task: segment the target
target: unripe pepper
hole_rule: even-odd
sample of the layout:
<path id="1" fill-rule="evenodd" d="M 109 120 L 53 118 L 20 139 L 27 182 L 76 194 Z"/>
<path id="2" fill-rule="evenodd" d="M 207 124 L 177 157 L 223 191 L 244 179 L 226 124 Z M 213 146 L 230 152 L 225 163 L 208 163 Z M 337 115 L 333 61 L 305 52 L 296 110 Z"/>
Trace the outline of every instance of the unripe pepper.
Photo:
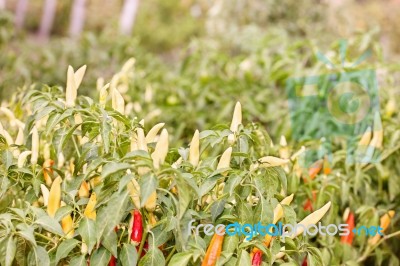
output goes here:
<path id="1" fill-rule="evenodd" d="M 211 240 L 210 244 L 206 252 L 206 254 L 202 263 L 201 266 L 215 266 L 217 261 L 219 258 L 221 254 L 223 241 L 224 239 L 224 235 L 214 234 L 214 235 Z"/>
<path id="2" fill-rule="evenodd" d="M 232 133 L 228 135 L 228 142 L 229 144 L 233 144 L 235 140 L 235 133 L 237 133 L 238 129 L 240 124 L 242 124 L 242 110 L 240 102 L 237 102 L 235 106 L 231 124 L 230 129 L 232 132 Z"/>
<path id="3" fill-rule="evenodd" d="M 189 150 L 189 162 L 195 167 L 197 166 L 199 162 L 200 152 L 199 142 L 200 140 L 199 136 L 199 132 L 200 131 L 196 130 L 192 139 Z"/>
<path id="4" fill-rule="evenodd" d="M 134 210 L 132 214 L 133 218 L 131 230 L 132 230 L 131 235 L 131 241 L 133 245 L 137 246 L 141 244 L 143 233 L 143 223 L 142 216 L 139 210 Z"/>
<path id="5" fill-rule="evenodd" d="M 351 212 L 349 212 L 349 214 L 347 218 L 346 223 L 348 226 L 349 233 L 350 234 L 341 236 L 341 243 L 343 243 L 351 245 L 353 241 L 354 235 L 353 229 L 355 228 L 355 221 L 354 214 Z"/>

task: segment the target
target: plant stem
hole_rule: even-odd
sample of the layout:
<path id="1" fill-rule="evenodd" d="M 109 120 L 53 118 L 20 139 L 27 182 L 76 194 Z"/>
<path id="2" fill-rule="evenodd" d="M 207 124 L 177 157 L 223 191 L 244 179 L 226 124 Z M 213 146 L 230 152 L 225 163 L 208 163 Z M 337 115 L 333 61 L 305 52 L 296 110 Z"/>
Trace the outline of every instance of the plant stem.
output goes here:
<path id="1" fill-rule="evenodd" d="M 172 257 L 176 250 L 176 246 L 175 245 L 169 254 L 166 259 L 166 264 L 168 264 L 168 263 Z"/>

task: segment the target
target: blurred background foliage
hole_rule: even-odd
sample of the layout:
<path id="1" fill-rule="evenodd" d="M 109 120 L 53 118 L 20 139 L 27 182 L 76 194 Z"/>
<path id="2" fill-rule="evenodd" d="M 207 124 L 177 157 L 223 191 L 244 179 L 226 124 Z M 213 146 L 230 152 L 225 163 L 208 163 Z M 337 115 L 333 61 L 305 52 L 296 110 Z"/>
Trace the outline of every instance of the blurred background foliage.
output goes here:
<path id="1" fill-rule="evenodd" d="M 381 95 L 384 101 L 391 97 L 399 97 L 398 91 L 391 89 L 397 85 L 396 68 L 398 30 L 395 26 L 398 19 L 399 1 L 366 1 L 344 0 L 328 1 L 306 0 L 295 4 L 289 0 L 278 1 L 272 0 L 236 1 L 224 0 L 212 1 L 202 0 L 140 1 L 136 20 L 131 36 L 121 36 L 118 32 L 118 21 L 123 1 L 90 0 L 86 2 L 86 17 L 83 34 L 76 40 L 67 37 L 72 1 L 58 1 L 51 38 L 46 42 L 36 36 L 41 17 L 43 1 L 31 0 L 29 4 L 24 30 L 16 30 L 13 25 L 13 15 L 16 1 L 8 1 L 6 11 L 1 14 L 0 99 L 7 99 L 12 92 L 43 83 L 51 85 L 65 84 L 67 65 L 78 67 L 85 64 L 89 67 L 79 93 L 93 97 L 97 95 L 96 88 L 97 79 L 102 76 L 107 83 L 129 58 L 134 57 L 136 61 L 125 96 L 137 101 L 135 112 L 152 113 L 151 122 L 164 121 L 177 132 L 173 135 L 178 139 L 197 128 L 203 129 L 208 125 L 226 121 L 234 102 L 239 99 L 247 108 L 246 118 L 266 125 L 276 136 L 289 133 L 285 87 L 287 77 L 328 73 L 328 68 L 316 59 L 315 53 L 320 51 L 339 64 L 338 49 L 338 40 L 343 38 L 349 41 L 348 61 L 353 61 L 370 48 L 374 55 L 361 65 L 362 68 L 380 68 L 381 77 L 380 81 Z M 154 99 L 146 102 L 144 95 L 150 88 Z M 277 120 L 282 120 L 288 123 L 272 123 Z M 205 110 L 216 113 L 212 117 Z"/>

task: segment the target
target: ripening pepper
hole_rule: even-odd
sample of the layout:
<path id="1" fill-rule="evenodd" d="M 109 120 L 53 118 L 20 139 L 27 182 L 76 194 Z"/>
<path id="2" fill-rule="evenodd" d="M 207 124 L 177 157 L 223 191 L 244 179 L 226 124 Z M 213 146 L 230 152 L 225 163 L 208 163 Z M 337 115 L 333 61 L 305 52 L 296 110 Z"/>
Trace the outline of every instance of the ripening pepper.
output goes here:
<path id="1" fill-rule="evenodd" d="M 319 174 L 322 169 L 323 165 L 323 161 L 322 159 L 313 163 L 310 167 L 308 171 L 309 178 L 312 180 Z M 303 178 L 303 179 L 305 183 L 308 181 L 306 177 Z"/>
<path id="2" fill-rule="evenodd" d="M 343 243 L 351 245 L 353 241 L 354 235 L 353 229 L 355 228 L 355 219 L 354 214 L 350 211 L 347 218 L 346 223 L 348 226 L 349 233 L 350 234 L 341 236 L 341 243 Z"/>
<path id="3" fill-rule="evenodd" d="M 224 235 L 214 234 L 207 250 L 203 261 L 201 265 L 202 266 L 215 266 L 217 261 L 219 258 L 221 254 L 223 241 L 224 239 Z"/>
<path id="4" fill-rule="evenodd" d="M 317 198 L 317 191 L 313 190 L 315 191 L 312 191 L 312 199 L 308 198 L 303 206 L 303 210 L 307 211 L 311 211 L 312 213 L 313 209 L 313 202 L 315 202 Z"/>
<path id="5" fill-rule="evenodd" d="M 53 169 L 51 168 L 54 164 L 54 161 L 50 159 L 47 159 L 43 164 L 43 174 L 45 182 L 47 186 L 51 186 L 52 181 Z"/>
<path id="6" fill-rule="evenodd" d="M 88 198 L 89 196 L 89 184 L 85 181 L 83 181 L 78 191 L 79 198 Z"/>
<path id="7" fill-rule="evenodd" d="M 257 249 L 256 251 L 255 249 L 252 259 L 252 266 L 260 266 L 262 262 L 262 251 Z"/>
<path id="8" fill-rule="evenodd" d="M 383 215 L 380 219 L 380 227 L 382 228 L 382 232 L 384 232 L 389 226 L 391 221 L 395 214 L 395 211 L 391 210 L 389 212 Z M 381 237 L 381 235 L 380 234 L 376 234 L 375 236 L 369 239 L 368 243 L 369 245 L 373 245 L 377 244 Z"/>
<path id="9" fill-rule="evenodd" d="M 131 237 L 131 243 L 136 246 L 140 245 L 141 241 L 142 241 L 143 231 L 143 221 L 142 216 L 139 210 L 134 210 L 132 213 L 132 219 L 131 234 L 130 239 Z"/>
<path id="10" fill-rule="evenodd" d="M 56 211 L 60 208 L 61 198 L 61 184 L 62 180 L 61 177 L 58 176 L 53 182 L 51 186 L 51 188 L 49 194 L 47 209 L 47 212 L 49 216 L 54 218 Z"/>
<path id="11" fill-rule="evenodd" d="M 96 220 L 96 213 L 95 206 L 97 202 L 97 199 L 95 191 L 94 193 L 93 191 L 90 197 L 89 201 L 86 207 L 84 212 L 84 216 L 90 219 L 95 220 Z"/>

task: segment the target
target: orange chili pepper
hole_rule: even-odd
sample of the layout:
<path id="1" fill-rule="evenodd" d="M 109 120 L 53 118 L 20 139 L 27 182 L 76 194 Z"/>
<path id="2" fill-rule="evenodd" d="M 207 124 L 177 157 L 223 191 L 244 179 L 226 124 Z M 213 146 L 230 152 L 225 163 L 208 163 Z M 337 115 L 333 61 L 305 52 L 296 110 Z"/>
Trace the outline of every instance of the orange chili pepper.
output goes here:
<path id="1" fill-rule="evenodd" d="M 219 258 L 222 250 L 222 246 L 224 238 L 224 235 L 213 234 L 215 235 L 212 238 L 201 266 L 215 266 L 217 261 Z"/>
<path id="2" fill-rule="evenodd" d="M 382 228 L 382 232 L 383 232 L 389 227 L 391 220 L 394 216 L 395 215 L 395 211 L 391 210 L 389 212 L 384 215 L 380 218 L 380 227 Z M 377 234 L 367 242 L 369 243 L 367 244 L 374 245 L 380 240 L 381 236 L 380 234 Z"/>
<path id="3" fill-rule="evenodd" d="M 319 160 L 315 162 L 309 167 L 308 174 L 311 180 L 315 179 L 315 177 L 319 174 L 322 169 L 323 165 L 323 160 Z M 305 183 L 308 181 L 306 177 L 303 178 Z"/>

